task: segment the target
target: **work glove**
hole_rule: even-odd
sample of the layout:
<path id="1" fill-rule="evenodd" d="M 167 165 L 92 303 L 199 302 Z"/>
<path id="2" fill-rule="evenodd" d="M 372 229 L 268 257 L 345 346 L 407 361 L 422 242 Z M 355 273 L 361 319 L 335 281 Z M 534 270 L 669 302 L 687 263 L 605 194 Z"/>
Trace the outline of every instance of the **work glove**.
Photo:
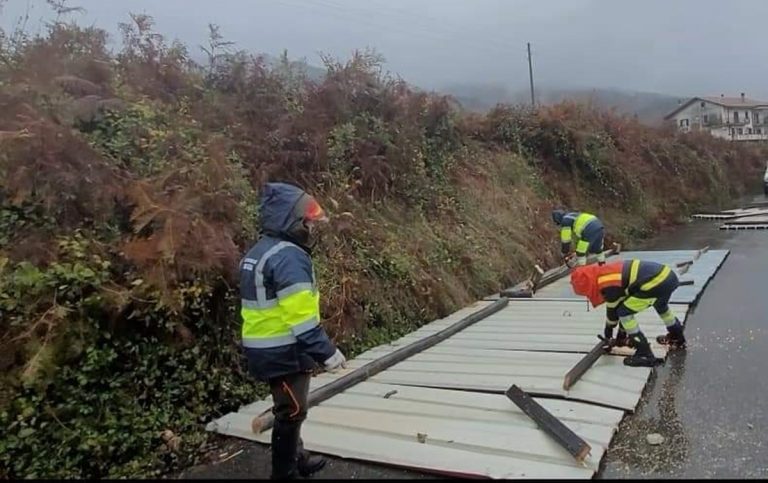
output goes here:
<path id="1" fill-rule="evenodd" d="M 614 344 L 618 347 L 630 346 L 631 339 L 629 338 L 628 337 L 626 333 L 622 327 L 619 327 L 618 333 L 616 339 L 616 344 Z"/>
<path id="2" fill-rule="evenodd" d="M 324 366 L 326 371 L 333 373 L 337 371 L 340 367 L 345 369 L 347 366 L 347 362 L 345 357 L 343 353 L 338 349 L 337 349 L 333 356 L 332 356 L 324 362 Z"/>

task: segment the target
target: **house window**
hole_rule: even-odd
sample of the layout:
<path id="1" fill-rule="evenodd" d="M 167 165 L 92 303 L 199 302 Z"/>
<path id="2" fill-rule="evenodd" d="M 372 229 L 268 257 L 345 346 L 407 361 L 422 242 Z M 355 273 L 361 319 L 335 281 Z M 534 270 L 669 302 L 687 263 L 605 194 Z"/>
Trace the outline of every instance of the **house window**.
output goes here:
<path id="1" fill-rule="evenodd" d="M 755 112 L 753 117 L 755 118 L 753 119 L 755 124 L 758 124 L 760 120 L 760 114 L 757 112 Z"/>
<path id="2" fill-rule="evenodd" d="M 740 135 L 744 134 L 743 133 L 743 129 L 742 128 L 738 128 L 737 130 L 737 134 Z"/>
<path id="3" fill-rule="evenodd" d="M 744 115 L 745 117 L 745 121 L 748 121 L 749 119 L 749 111 L 745 111 Z"/>
<path id="4" fill-rule="evenodd" d="M 733 137 L 735 134 L 735 129 L 733 128 L 731 128 L 730 131 L 731 136 Z"/>
<path id="5" fill-rule="evenodd" d="M 685 127 L 689 126 L 689 120 L 687 119 L 681 119 L 680 122 L 680 127 Z"/>
<path id="6" fill-rule="evenodd" d="M 762 134 L 762 129 L 760 128 L 756 128 L 755 132 L 759 135 Z"/>
<path id="7" fill-rule="evenodd" d="M 739 121 L 739 115 L 738 111 L 735 111 L 734 114 L 734 122 L 738 123 Z"/>
<path id="8" fill-rule="evenodd" d="M 708 115 L 706 114 L 705 113 L 702 117 L 703 122 L 704 124 L 708 124 Z"/>
<path id="9" fill-rule="evenodd" d="M 747 128 L 747 134 L 752 134 L 752 128 Z"/>
<path id="10" fill-rule="evenodd" d="M 703 109 L 705 107 L 705 103 L 703 100 L 700 104 L 700 105 Z"/>

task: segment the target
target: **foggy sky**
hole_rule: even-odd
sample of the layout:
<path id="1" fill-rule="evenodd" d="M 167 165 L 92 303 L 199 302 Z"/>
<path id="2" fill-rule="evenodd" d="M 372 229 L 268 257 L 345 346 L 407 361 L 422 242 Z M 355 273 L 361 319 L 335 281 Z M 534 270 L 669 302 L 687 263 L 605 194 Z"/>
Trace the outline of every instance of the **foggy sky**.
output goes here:
<path id="1" fill-rule="evenodd" d="M 276 54 L 287 48 L 289 55 L 320 66 L 319 52 L 345 58 L 356 48 L 372 47 L 385 56 L 387 69 L 424 88 L 439 88 L 454 84 L 502 84 L 512 89 L 527 88 L 528 78 L 526 42 L 532 42 L 535 81 L 542 86 L 577 88 L 608 87 L 683 95 L 737 95 L 744 91 L 748 97 L 768 99 L 768 0 L 254 0 L 70 0 L 69 5 L 85 7 L 87 14 L 69 16 L 84 25 L 94 24 L 115 34 L 118 22 L 128 20 L 128 12 L 147 13 L 155 18 L 158 32 L 185 42 L 195 54 L 206 40 L 208 22 L 220 25 L 222 34 L 240 49 Z M 40 29 L 41 17 L 50 18 L 50 10 L 42 0 L 6 0 L 0 23 L 5 29 L 30 6 L 29 30 Z"/>

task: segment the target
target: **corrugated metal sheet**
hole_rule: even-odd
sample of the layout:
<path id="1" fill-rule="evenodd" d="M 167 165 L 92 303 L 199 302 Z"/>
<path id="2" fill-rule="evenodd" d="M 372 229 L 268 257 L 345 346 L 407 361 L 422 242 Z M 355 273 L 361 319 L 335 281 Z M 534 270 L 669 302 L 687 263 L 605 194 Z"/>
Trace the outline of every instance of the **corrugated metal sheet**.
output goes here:
<path id="1" fill-rule="evenodd" d="M 768 214 L 763 214 L 761 215 L 756 215 L 741 217 L 730 220 L 725 223 L 727 224 L 763 224 L 768 223 Z"/>
<path id="2" fill-rule="evenodd" d="M 572 457 L 544 433 L 505 396 L 364 382 L 312 409 L 302 431 L 305 447 L 312 451 L 463 476 L 482 476 L 494 478 L 592 478 L 623 414 L 619 411 L 575 402 L 544 399 L 536 400 L 592 446 L 592 452 L 583 465 L 576 463 Z M 242 411 L 227 415 L 210 428 L 220 433 L 268 443 L 272 434 L 268 431 L 257 435 L 249 431 L 252 414 Z"/>
<path id="3" fill-rule="evenodd" d="M 730 251 L 726 250 L 710 250 L 700 256 L 680 278 L 684 280 L 694 280 L 694 285 L 679 287 L 672 295 L 671 303 L 690 304 L 695 302 L 707 284 L 725 260 Z M 694 250 L 680 250 L 678 251 L 632 251 L 622 252 L 619 256 L 610 258 L 611 261 L 632 259 L 637 258 L 641 260 L 654 261 L 674 266 L 678 263 L 693 260 L 698 251 Z M 565 277 L 542 288 L 534 294 L 534 298 L 551 298 L 584 300 L 584 298 L 573 293 L 569 278 Z"/>
<path id="4" fill-rule="evenodd" d="M 632 368 L 623 365 L 623 357 L 603 356 L 594 365 L 569 391 L 563 390 L 563 379 L 567 373 L 584 355 L 577 354 L 514 351 L 474 348 L 453 344 L 449 340 L 408 359 L 374 376 L 371 380 L 376 382 L 437 388 L 496 392 L 503 393 L 514 383 L 526 391 L 537 395 L 563 397 L 574 400 L 596 403 L 627 410 L 634 411 L 650 372 L 649 368 Z M 368 356 L 374 358 L 386 354 L 390 348 L 385 348 Z M 366 361 L 356 360 L 351 363 L 352 368 L 361 366 Z"/>
<path id="5" fill-rule="evenodd" d="M 692 215 L 692 218 L 697 219 L 732 219 L 740 217 L 745 217 L 757 215 L 768 215 L 768 210 L 763 207 L 752 207 L 754 208 L 741 209 L 724 211 L 719 213 L 707 214 L 698 214 Z"/>
<path id="6" fill-rule="evenodd" d="M 719 227 L 720 230 L 763 230 L 768 229 L 768 224 L 724 224 Z"/>
<path id="7" fill-rule="evenodd" d="M 589 310 L 586 301 L 576 301 L 569 299 L 554 301 L 531 299 L 513 299 L 506 308 L 458 333 L 443 344 L 459 347 L 510 350 L 559 352 L 577 352 L 586 353 L 598 342 L 597 334 L 602 334 L 605 318 L 605 309 L 601 307 Z M 665 326 L 652 309 L 639 314 L 637 318 L 641 328 L 650 339 L 667 332 Z M 438 321 L 430 324 L 393 342 L 392 345 L 399 346 L 409 344 L 448 326 L 447 322 Z M 682 304 L 673 304 L 672 309 L 683 322 L 687 318 L 688 305 Z M 665 347 L 656 345 L 652 340 L 653 348 L 661 358 L 665 356 Z"/>

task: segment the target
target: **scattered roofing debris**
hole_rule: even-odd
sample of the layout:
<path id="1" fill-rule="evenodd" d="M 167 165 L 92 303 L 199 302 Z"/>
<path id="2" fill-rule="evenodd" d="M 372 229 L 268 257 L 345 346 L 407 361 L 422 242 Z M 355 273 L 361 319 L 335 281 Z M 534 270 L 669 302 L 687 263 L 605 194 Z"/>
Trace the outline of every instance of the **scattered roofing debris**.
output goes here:
<path id="1" fill-rule="evenodd" d="M 631 355 L 633 349 L 615 347 L 609 355 L 598 349 L 596 336 L 603 327 L 604 309 L 593 310 L 570 290 L 567 267 L 543 273 L 539 268 L 529 281 L 504 291 L 516 293 L 529 289 L 530 296 L 510 299 L 496 295 L 429 324 L 389 344 L 380 345 L 350 360 L 348 368 L 335 374 L 322 374 L 312 378 L 310 399 L 313 406 L 303 428 L 303 443 L 309 451 L 417 469 L 449 476 L 504 478 L 593 478 L 625 412 L 635 410 L 652 369 L 624 366 L 621 358 L 610 354 Z M 655 260 L 673 266 L 691 285 L 680 286 L 672 299 L 673 309 L 682 320 L 727 256 L 728 250 L 695 250 L 611 253 L 613 259 Z M 269 411 L 272 405 L 270 397 L 243 407 L 208 424 L 207 430 L 269 444 L 271 437 Z M 637 317 L 657 356 L 666 357 L 666 348 L 655 344 L 655 337 L 667 330 L 652 310 Z"/>

